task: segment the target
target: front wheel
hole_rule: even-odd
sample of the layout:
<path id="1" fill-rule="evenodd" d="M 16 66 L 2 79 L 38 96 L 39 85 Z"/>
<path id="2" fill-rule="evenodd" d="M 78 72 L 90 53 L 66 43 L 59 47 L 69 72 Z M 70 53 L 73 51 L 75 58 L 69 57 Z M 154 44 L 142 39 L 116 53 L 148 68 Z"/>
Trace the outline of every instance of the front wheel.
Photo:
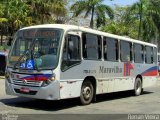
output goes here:
<path id="1" fill-rule="evenodd" d="M 90 104 L 93 98 L 94 91 L 92 83 L 89 81 L 84 81 L 84 83 L 82 85 L 81 91 L 80 100 L 83 105 L 87 105 Z"/>
<path id="2" fill-rule="evenodd" d="M 135 96 L 139 96 L 142 92 L 142 82 L 140 78 L 136 78 L 134 88 L 134 94 Z"/>

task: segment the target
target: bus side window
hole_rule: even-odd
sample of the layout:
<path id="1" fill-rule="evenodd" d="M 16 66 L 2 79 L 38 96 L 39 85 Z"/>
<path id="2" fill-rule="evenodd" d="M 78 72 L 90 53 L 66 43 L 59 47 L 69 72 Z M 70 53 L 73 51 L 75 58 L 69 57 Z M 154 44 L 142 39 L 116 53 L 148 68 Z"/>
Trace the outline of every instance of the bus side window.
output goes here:
<path id="1" fill-rule="evenodd" d="M 134 43 L 134 62 L 137 63 L 143 63 L 144 61 L 144 53 L 143 49 L 145 49 L 142 47 L 144 46 L 136 43 Z"/>
<path id="2" fill-rule="evenodd" d="M 124 62 L 131 62 L 132 60 L 132 54 L 131 49 L 132 51 L 132 46 L 130 42 L 122 41 L 120 43 L 120 49 L 121 55 L 120 53 L 121 57 L 121 61 Z"/>
<path id="3" fill-rule="evenodd" d="M 101 48 L 102 50 L 101 45 L 101 38 L 102 40 L 101 36 L 94 34 L 88 33 L 84 33 L 82 34 L 83 44 L 83 56 L 85 59 L 96 60 L 101 59 Z"/>
<path id="4" fill-rule="evenodd" d="M 146 50 L 145 57 L 145 62 L 148 64 L 152 64 L 153 62 L 153 48 L 148 46 L 146 46 L 145 49 Z"/>
<path id="5" fill-rule="evenodd" d="M 153 55 L 154 63 L 157 64 L 157 48 L 154 47 L 153 51 Z"/>
<path id="6" fill-rule="evenodd" d="M 104 37 L 104 44 L 103 42 L 104 48 L 104 59 L 108 61 L 114 61 L 114 62 L 118 61 L 119 58 L 118 53 L 118 40 L 112 38 L 108 38 Z"/>
<path id="7" fill-rule="evenodd" d="M 65 40 L 65 44 L 63 49 L 62 64 L 62 71 L 63 71 L 74 65 L 77 65 L 75 64 L 80 63 L 81 59 L 80 44 L 80 40 L 79 36 L 73 35 L 68 35 Z"/>

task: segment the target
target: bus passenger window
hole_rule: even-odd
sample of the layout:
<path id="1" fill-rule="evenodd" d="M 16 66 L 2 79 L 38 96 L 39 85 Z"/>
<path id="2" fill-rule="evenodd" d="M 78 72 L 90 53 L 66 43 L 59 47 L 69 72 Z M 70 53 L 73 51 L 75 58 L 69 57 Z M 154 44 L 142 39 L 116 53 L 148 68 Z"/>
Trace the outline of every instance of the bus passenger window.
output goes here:
<path id="1" fill-rule="evenodd" d="M 62 70 L 68 69 L 69 67 L 74 65 L 80 62 L 81 60 L 80 44 L 80 40 L 79 36 L 72 35 L 68 35 L 68 39 L 65 39 L 65 44 L 63 50 L 62 65 Z"/>
<path id="2" fill-rule="evenodd" d="M 104 47 L 103 50 L 104 48 L 104 59 L 108 61 L 118 61 L 119 56 L 118 55 L 118 40 L 117 40 L 110 38 L 104 38 L 104 45 L 103 43 Z"/>
<path id="3" fill-rule="evenodd" d="M 154 48 L 153 53 L 153 55 L 154 63 L 157 64 L 157 48 Z"/>
<path id="4" fill-rule="evenodd" d="M 137 44 L 135 42 L 134 47 L 134 62 L 137 63 L 143 63 L 144 61 L 144 49 L 143 45 Z"/>
<path id="5" fill-rule="evenodd" d="M 124 41 L 121 41 L 120 44 L 121 48 L 120 46 L 121 50 L 120 52 L 121 54 L 121 61 L 123 62 L 127 62 L 132 61 L 132 44 L 128 42 Z"/>
<path id="6" fill-rule="evenodd" d="M 83 39 L 83 57 L 86 59 L 90 59 L 94 60 L 101 59 L 101 36 L 96 35 L 87 33 L 83 33 L 82 37 Z"/>
<path id="7" fill-rule="evenodd" d="M 145 47 L 146 52 L 145 57 L 145 61 L 148 65 L 149 64 L 153 63 L 153 48 L 148 46 Z"/>

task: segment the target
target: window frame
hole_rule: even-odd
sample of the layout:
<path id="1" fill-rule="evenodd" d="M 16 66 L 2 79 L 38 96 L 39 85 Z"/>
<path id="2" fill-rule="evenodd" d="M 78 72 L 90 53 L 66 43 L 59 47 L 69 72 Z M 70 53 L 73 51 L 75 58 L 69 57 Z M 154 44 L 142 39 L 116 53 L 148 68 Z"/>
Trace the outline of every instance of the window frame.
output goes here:
<path id="1" fill-rule="evenodd" d="M 82 35 L 82 58 L 85 60 L 94 60 L 98 61 L 102 60 L 102 55 L 103 57 L 102 53 L 103 49 L 102 51 L 102 36 L 101 35 L 93 34 L 95 33 L 82 32 L 81 37 Z M 87 47 L 83 45 L 86 45 L 86 34 L 88 34 L 93 35 L 97 37 L 97 41 L 98 45 L 97 44 L 98 49 L 97 53 L 98 51 L 98 58 L 97 59 L 95 58 L 96 59 L 92 58 L 84 57 L 84 54 L 88 54 L 87 53 L 86 49 L 87 51 Z M 85 44 L 84 42 L 85 40 Z"/>
<path id="2" fill-rule="evenodd" d="M 63 47 L 62 51 L 61 64 L 61 71 L 64 72 L 69 69 L 80 64 L 81 64 L 82 60 L 82 50 L 81 43 L 82 45 L 81 39 L 79 35 L 70 34 L 66 34 L 65 36 L 64 43 L 62 49 Z M 73 36 L 78 37 L 79 43 L 79 47 L 78 45 L 79 49 L 79 53 L 80 51 L 79 56 L 80 56 L 79 60 L 75 60 L 77 63 L 71 64 L 73 65 L 66 66 L 66 68 L 62 68 L 64 60 L 63 58 L 65 46 L 67 43 L 67 49 L 69 46 L 68 39 L 70 38 L 67 36 Z M 74 61 L 74 60 L 75 59 L 69 59 L 72 61 Z M 68 61 L 70 60 L 68 59 L 67 59 Z M 68 53 L 68 50 L 67 51 Z"/>
<path id="3" fill-rule="evenodd" d="M 145 50 L 145 64 L 153 64 L 153 47 L 151 46 L 144 45 L 146 46 L 144 46 Z M 147 47 L 150 48 L 151 48 L 151 57 L 150 55 L 151 62 L 149 62 L 151 63 L 147 62 L 147 57 L 148 53 L 147 55 L 148 51 L 147 53 Z"/>
<path id="4" fill-rule="evenodd" d="M 123 62 L 133 62 L 133 46 L 132 42 L 127 41 L 123 40 L 120 40 L 119 47 L 120 45 L 120 61 Z M 127 43 L 129 43 L 130 49 L 130 53 L 129 51 L 130 55 L 130 59 L 129 57 L 130 60 L 122 60 L 122 42 Z"/>
<path id="5" fill-rule="evenodd" d="M 144 45 L 137 43 L 133 43 L 133 53 L 134 59 L 134 63 L 144 63 L 145 62 L 144 58 L 144 54 L 146 54 L 143 52 L 145 52 L 144 49 L 145 49 L 144 46 Z M 141 54 L 142 59 L 141 62 L 136 62 L 135 57 L 136 59 L 135 55 L 136 57 L 135 49 L 135 45 L 140 45 L 142 49 L 142 51 L 140 51 L 144 53 L 142 53 Z"/>
<path id="6" fill-rule="evenodd" d="M 104 35 L 103 40 L 103 55 L 104 61 L 110 61 L 115 62 L 119 62 L 119 40 L 111 37 L 105 37 Z M 108 58 L 104 58 L 107 56 L 107 47 L 105 52 L 105 46 L 107 46 L 107 41 L 111 40 L 109 41 L 115 41 L 117 44 L 117 46 L 115 46 L 116 50 L 115 48 L 116 52 L 115 50 L 116 56 L 116 60 L 109 60 Z M 105 54 L 106 51 L 106 56 Z"/>
<path id="7" fill-rule="evenodd" d="M 156 47 L 153 47 L 153 61 L 156 64 L 158 63 L 158 56 L 157 53 L 158 53 L 158 49 Z M 156 50 L 156 51 L 155 51 Z M 155 59 L 156 58 L 156 59 Z M 156 61 L 155 61 L 156 60 Z"/>

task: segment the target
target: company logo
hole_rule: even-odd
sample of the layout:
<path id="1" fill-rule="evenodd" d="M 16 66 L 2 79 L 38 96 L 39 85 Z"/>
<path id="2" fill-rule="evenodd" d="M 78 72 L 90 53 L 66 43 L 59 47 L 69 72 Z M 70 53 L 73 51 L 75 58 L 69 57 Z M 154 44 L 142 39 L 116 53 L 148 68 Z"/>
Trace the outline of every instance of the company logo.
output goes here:
<path id="1" fill-rule="evenodd" d="M 27 84 L 27 80 L 23 80 L 23 84 Z"/>
<path id="2" fill-rule="evenodd" d="M 132 68 L 133 69 L 134 69 L 131 63 L 124 63 L 124 76 L 130 76 Z"/>

